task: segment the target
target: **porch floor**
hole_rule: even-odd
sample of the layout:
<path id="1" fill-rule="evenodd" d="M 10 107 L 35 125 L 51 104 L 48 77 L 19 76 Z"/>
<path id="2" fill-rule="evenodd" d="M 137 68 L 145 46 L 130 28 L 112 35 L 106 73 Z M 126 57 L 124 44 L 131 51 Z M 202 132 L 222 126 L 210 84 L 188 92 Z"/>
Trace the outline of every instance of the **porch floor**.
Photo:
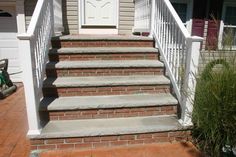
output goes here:
<path id="1" fill-rule="evenodd" d="M 29 141 L 26 137 L 27 129 L 28 129 L 27 122 L 25 102 L 24 97 L 23 86 L 19 85 L 17 92 L 5 99 L 0 101 L 0 157 L 28 157 L 30 153 L 30 148 Z M 54 151 L 44 152 L 40 154 L 40 157 L 92 157 L 128 157 L 132 156 L 139 157 L 192 157 L 201 157 L 200 152 L 190 143 L 167 143 L 163 144 L 156 144 L 141 146 L 128 147 L 124 147 L 104 149 L 91 150 L 67 151 Z"/>

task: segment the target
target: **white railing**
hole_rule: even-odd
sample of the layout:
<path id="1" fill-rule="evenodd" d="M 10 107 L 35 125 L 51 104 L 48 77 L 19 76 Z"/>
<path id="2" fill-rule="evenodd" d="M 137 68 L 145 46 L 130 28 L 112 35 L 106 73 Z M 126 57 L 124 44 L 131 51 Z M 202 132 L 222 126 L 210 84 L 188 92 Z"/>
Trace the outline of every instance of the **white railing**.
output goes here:
<path id="1" fill-rule="evenodd" d="M 197 69 L 199 56 L 200 52 L 200 45 L 203 38 L 191 36 L 173 7 L 169 0 L 152 0 L 151 23 L 151 27 L 150 34 L 154 37 L 156 45 L 160 52 L 166 68 L 167 74 L 171 80 L 174 91 L 178 99 L 182 109 L 180 122 L 186 126 L 191 125 L 194 95 L 195 91 L 196 81 L 195 77 L 197 73 Z"/>
<path id="2" fill-rule="evenodd" d="M 18 36 L 19 42 L 19 49 L 21 56 L 22 65 L 23 73 L 23 80 L 25 91 L 26 102 L 28 119 L 29 126 L 29 130 L 28 135 L 35 135 L 40 134 L 40 129 L 41 129 L 38 109 L 40 101 L 42 97 L 42 89 L 45 72 L 45 67 L 48 60 L 48 52 L 51 45 L 50 42 L 52 36 L 54 32 L 54 23 L 53 4 L 53 0 L 38 0 L 36 7 L 33 14 L 32 19 L 28 28 L 27 32 Z"/>
<path id="3" fill-rule="evenodd" d="M 135 17 L 134 28 L 134 32 L 149 32 L 150 28 L 150 23 L 151 7 L 151 0 L 135 0 Z"/>

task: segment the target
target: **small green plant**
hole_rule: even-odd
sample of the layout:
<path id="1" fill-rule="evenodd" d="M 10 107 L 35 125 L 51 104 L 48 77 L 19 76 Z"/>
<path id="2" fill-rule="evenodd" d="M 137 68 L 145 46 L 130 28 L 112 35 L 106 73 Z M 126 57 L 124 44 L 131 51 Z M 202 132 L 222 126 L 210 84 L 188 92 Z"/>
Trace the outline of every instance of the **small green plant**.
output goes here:
<path id="1" fill-rule="evenodd" d="M 198 78 L 194 105 L 193 118 L 194 127 L 193 131 L 193 135 L 197 140 L 199 147 L 207 154 L 212 157 L 223 157 L 222 153 L 226 146 L 233 157 L 233 154 L 231 150 L 236 144 L 236 67 L 235 60 L 232 60 L 232 62 L 228 62 L 224 59 L 217 59 L 207 64 L 200 77 Z M 218 65 L 222 65 L 217 71 L 213 68 Z"/>

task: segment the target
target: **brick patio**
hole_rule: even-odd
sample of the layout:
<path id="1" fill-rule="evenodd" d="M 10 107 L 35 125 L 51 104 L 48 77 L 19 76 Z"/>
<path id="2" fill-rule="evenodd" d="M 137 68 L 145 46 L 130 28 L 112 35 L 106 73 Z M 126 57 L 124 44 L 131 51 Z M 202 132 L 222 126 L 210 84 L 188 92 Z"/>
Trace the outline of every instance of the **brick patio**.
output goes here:
<path id="1" fill-rule="evenodd" d="M 23 88 L 21 84 L 20 86 L 19 84 L 17 92 L 3 100 L 0 100 L 0 157 L 25 157 L 29 156 L 29 152 L 30 148 L 29 146 L 29 142 L 26 138 L 26 134 L 28 129 L 27 123 L 26 110 L 24 96 Z"/>

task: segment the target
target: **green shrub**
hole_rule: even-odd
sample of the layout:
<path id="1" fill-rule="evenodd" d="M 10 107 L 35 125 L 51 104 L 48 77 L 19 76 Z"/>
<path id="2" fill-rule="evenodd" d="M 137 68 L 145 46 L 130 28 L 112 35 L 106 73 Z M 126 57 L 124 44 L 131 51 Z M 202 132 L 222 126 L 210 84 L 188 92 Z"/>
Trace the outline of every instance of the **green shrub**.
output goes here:
<path id="1" fill-rule="evenodd" d="M 200 148 L 210 156 L 213 157 L 222 157 L 222 148 L 228 145 L 231 147 L 236 146 L 236 74 L 235 61 L 232 63 L 228 63 L 223 59 L 219 59 L 211 62 L 206 66 L 197 82 L 196 92 L 194 104 L 193 119 L 194 127 L 193 132 L 193 136 L 196 138 Z M 214 70 L 214 67 L 219 64 L 222 64 L 220 70 Z"/>

